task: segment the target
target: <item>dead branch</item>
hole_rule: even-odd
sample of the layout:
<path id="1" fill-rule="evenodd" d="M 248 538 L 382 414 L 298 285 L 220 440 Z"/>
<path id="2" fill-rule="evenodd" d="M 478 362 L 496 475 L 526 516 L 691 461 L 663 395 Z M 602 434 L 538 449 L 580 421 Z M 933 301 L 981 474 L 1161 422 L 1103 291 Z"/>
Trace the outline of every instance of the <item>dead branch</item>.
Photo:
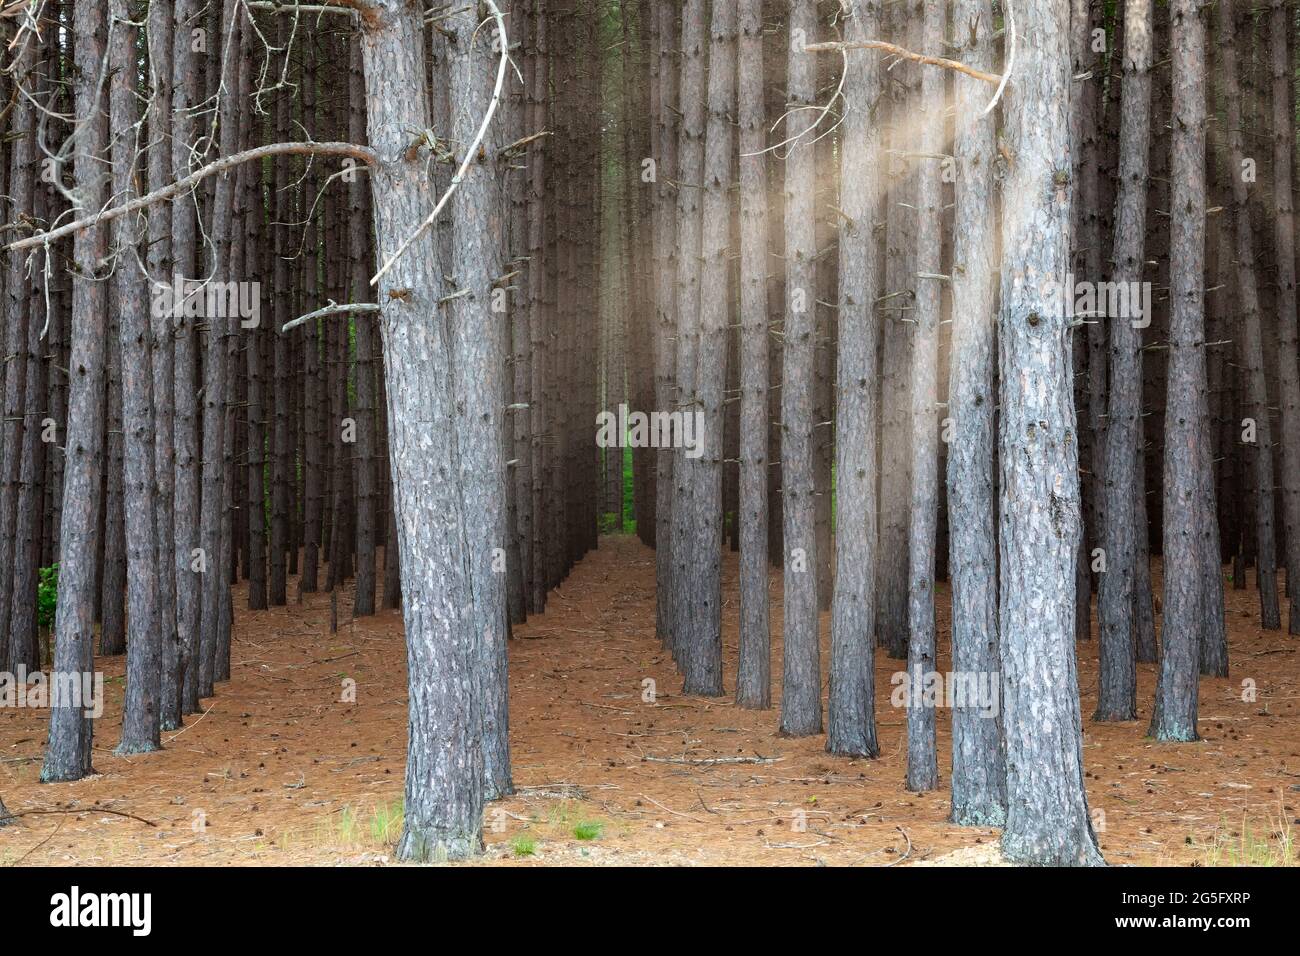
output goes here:
<path id="1" fill-rule="evenodd" d="M 92 226 L 104 223 L 159 202 L 187 192 L 205 178 L 228 170 L 244 163 L 284 154 L 304 154 L 351 157 L 370 164 L 375 161 L 375 153 L 367 147 L 343 142 L 295 142 L 264 145 L 221 158 L 164 187 L 120 205 L 102 210 L 56 228 L 17 240 L 5 246 L 6 250 L 13 251 L 45 245 Z"/>

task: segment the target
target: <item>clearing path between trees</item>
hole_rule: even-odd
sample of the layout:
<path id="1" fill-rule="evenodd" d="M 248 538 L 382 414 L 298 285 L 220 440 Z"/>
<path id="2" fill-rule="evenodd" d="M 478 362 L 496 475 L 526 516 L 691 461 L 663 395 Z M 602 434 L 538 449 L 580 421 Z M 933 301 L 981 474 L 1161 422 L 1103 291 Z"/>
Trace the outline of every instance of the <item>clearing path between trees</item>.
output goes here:
<path id="1" fill-rule="evenodd" d="M 948 825 L 948 714 L 939 712 L 940 791 L 918 796 L 905 791 L 905 714 L 890 704 L 892 676 L 902 664 L 876 653 L 880 759 L 852 760 L 827 755 L 824 735 L 794 740 L 777 736 L 778 712 L 742 710 L 728 699 L 681 698 L 675 667 L 654 636 L 654 553 L 632 536 L 609 536 L 550 597 L 546 612 L 517 629 L 510 645 L 511 743 L 517 795 L 487 806 L 485 863 L 893 865 L 996 862 L 998 831 Z M 21 825 L 0 830 L 0 864 L 370 864 L 388 862 L 400 831 L 406 732 L 406 678 L 400 613 L 390 611 L 350 623 L 350 592 L 340 595 L 340 632 L 329 635 L 329 595 L 308 595 L 305 604 L 249 613 L 237 587 L 232 672 L 205 714 L 164 735 L 165 752 L 128 758 L 113 755 L 120 730 L 124 658 L 103 658 L 108 702 L 96 729 L 95 777 L 68 784 L 37 784 L 47 729 L 44 711 L 0 707 L 0 791 Z M 1232 676 L 1201 681 L 1201 743 L 1161 746 L 1145 739 L 1155 681 L 1153 665 L 1139 664 L 1138 722 L 1095 725 L 1096 641 L 1079 646 L 1087 791 L 1104 854 L 1111 864 L 1225 863 L 1241 855 L 1297 854 L 1290 841 L 1300 803 L 1300 642 L 1259 630 L 1255 591 L 1227 587 Z M 726 690 L 735 690 L 736 556 L 728 552 L 724 565 Z M 774 700 L 780 701 L 780 572 L 772 579 Z M 946 672 L 948 649 L 947 585 L 938 593 L 939 671 Z M 1258 698 L 1243 702 L 1242 681 L 1254 680 Z M 823 662 L 829 620 L 822 614 Z"/>

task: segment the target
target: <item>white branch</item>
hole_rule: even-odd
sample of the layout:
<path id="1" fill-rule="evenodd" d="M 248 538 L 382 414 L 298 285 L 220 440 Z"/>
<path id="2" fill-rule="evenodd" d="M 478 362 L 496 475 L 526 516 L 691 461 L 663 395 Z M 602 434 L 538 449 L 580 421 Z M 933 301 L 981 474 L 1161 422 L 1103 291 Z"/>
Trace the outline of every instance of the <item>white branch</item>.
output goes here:
<path id="1" fill-rule="evenodd" d="M 476 136 L 466 151 L 464 159 L 445 192 L 432 211 L 421 224 L 397 249 L 370 280 L 370 285 L 375 286 L 386 273 L 416 240 L 434 223 L 450 197 L 464 178 L 485 136 L 499 103 L 507 70 L 509 44 L 507 38 L 504 19 L 494 0 L 484 0 L 496 20 L 500 39 L 501 55 L 495 86 L 490 103 Z"/>
<path id="2" fill-rule="evenodd" d="M 12 242 L 3 248 L 13 251 L 45 245 L 86 228 L 116 219 L 120 216 L 187 192 L 203 179 L 244 163 L 282 154 L 317 154 L 353 157 L 368 163 L 374 163 L 375 154 L 367 147 L 341 142 L 295 142 L 270 144 L 243 151 L 217 160 L 164 187 L 120 205 L 111 207 L 56 228 Z"/>
<path id="3" fill-rule="evenodd" d="M 330 300 L 326 306 L 286 323 L 281 329 L 281 333 L 286 333 L 292 329 L 316 319 L 336 314 L 353 313 L 378 312 L 382 308 L 376 303 L 357 303 L 340 305 Z"/>

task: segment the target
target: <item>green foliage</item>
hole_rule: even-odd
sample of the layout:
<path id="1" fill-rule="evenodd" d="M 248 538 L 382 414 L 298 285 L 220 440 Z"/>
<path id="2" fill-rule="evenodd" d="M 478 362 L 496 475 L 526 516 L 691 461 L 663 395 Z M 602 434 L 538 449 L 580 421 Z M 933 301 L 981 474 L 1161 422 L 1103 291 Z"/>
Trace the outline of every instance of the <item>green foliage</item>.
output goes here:
<path id="1" fill-rule="evenodd" d="M 512 840 L 511 845 L 514 855 L 518 857 L 531 856 L 536 855 L 537 844 L 536 840 L 531 836 L 524 834 L 520 834 Z"/>
<path id="2" fill-rule="evenodd" d="M 1230 830 L 1225 820 L 1210 843 L 1201 847 L 1204 856 L 1202 865 L 1211 867 L 1270 866 L 1295 866 L 1299 861 L 1291 825 L 1284 806 L 1280 817 L 1270 820 L 1270 832 L 1253 831 L 1244 814 L 1239 832 Z"/>
<path id="3" fill-rule="evenodd" d="M 573 830 L 573 834 L 576 839 L 584 841 L 592 841 L 597 840 L 602 836 L 605 826 L 603 822 L 595 821 L 584 821 L 577 824 Z"/>
<path id="4" fill-rule="evenodd" d="M 57 563 L 51 566 L 39 569 L 39 574 L 37 604 L 37 620 L 40 627 L 47 629 L 53 627 L 58 597 L 58 577 L 59 569 Z"/>

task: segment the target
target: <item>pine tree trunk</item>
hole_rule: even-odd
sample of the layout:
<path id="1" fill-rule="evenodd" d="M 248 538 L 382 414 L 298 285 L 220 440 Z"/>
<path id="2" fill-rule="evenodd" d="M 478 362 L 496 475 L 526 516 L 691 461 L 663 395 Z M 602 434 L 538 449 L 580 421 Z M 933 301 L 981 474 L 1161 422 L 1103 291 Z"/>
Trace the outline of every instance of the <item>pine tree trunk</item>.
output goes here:
<path id="1" fill-rule="evenodd" d="M 919 76 L 915 64 L 897 63 L 891 71 L 888 139 L 890 180 L 887 188 L 886 229 L 886 283 L 880 295 L 883 326 L 879 547 L 882 558 L 877 564 L 877 629 L 879 642 L 891 659 L 906 659 L 908 639 L 908 536 L 912 429 L 909 397 L 915 294 L 916 188 L 915 153 L 919 152 L 914 119 L 919 103 Z M 920 12 L 902 3 L 890 12 L 891 29 L 897 42 L 914 49 L 919 32 Z"/>
<path id="2" fill-rule="evenodd" d="M 819 641 L 813 445 L 813 402 L 816 316 L 815 177 L 814 127 L 816 112 L 810 108 L 816 97 L 816 65 L 814 55 L 804 51 L 804 45 L 815 41 L 817 31 L 816 6 L 813 0 L 790 0 L 787 88 L 791 111 L 784 128 L 788 137 L 801 137 L 789 146 L 785 179 L 786 305 L 784 333 L 784 373 L 782 379 L 782 443 L 784 519 L 784 583 L 783 672 L 780 731 L 788 736 L 806 736 L 822 732 L 820 650 Z"/>
<path id="3" fill-rule="evenodd" d="M 655 407 L 662 414 L 673 410 L 676 397 L 676 330 L 678 318 L 676 276 L 678 243 L 675 235 L 672 181 L 678 179 L 677 158 L 677 125 L 675 107 L 679 75 L 673 61 L 677 38 L 672 4 L 660 3 L 657 7 L 659 22 L 659 108 L 656 112 L 656 145 L 655 250 L 656 262 Z M 659 447 L 655 452 L 656 482 L 656 632 L 668 651 L 674 651 L 674 569 L 673 510 L 680 503 L 674 500 L 674 454 L 672 449 Z"/>
<path id="4" fill-rule="evenodd" d="M 479 746 L 477 659 L 483 644 L 470 614 L 471 543 L 455 478 L 462 471 L 455 417 L 450 333 L 437 303 L 443 286 L 435 233 L 423 229 L 378 284 L 386 377 L 390 390 L 390 457 L 395 484 L 403 491 L 396 499 L 398 540 L 402 554 L 404 613 L 410 688 L 410 718 L 404 828 L 396 855 L 408 861 L 464 858 L 482 849 L 482 754 Z M 422 79 L 422 28 L 420 12 L 401 0 L 374 0 L 361 20 L 369 142 L 379 158 L 371 171 L 378 262 L 387 262 L 406 238 L 413 235 L 435 200 L 423 157 L 411 152 L 409 130 L 428 128 L 429 112 Z"/>
<path id="5" fill-rule="evenodd" d="M 765 709 L 771 706 L 771 678 L 768 562 L 767 558 L 769 449 L 768 444 L 768 193 L 762 36 L 762 0 L 739 0 L 738 105 L 740 168 L 740 284 L 741 361 L 739 510 L 740 540 L 740 598 L 739 651 L 736 704 L 743 707 Z"/>
<path id="6" fill-rule="evenodd" d="M 1110 404 L 1104 456 L 1103 513 L 1103 546 L 1106 565 L 1099 582 L 1098 707 L 1092 719 L 1102 721 L 1136 720 L 1136 600 L 1138 536 L 1145 533 L 1145 525 L 1137 525 L 1136 507 L 1145 490 L 1137 485 L 1139 448 L 1142 440 L 1141 410 L 1142 360 L 1140 322 L 1126 315 L 1109 320 L 1111 337 Z M 1126 284 L 1141 282 L 1143 272 L 1146 205 L 1146 179 L 1150 132 L 1152 11 L 1150 0 L 1126 0 L 1122 90 L 1119 188 L 1116 202 L 1113 282 Z"/>
<path id="7" fill-rule="evenodd" d="M 1243 159 L 1243 101 L 1240 78 L 1247 67 L 1239 62 L 1233 0 L 1220 0 L 1217 16 L 1219 53 L 1216 63 L 1226 102 L 1226 127 L 1229 152 L 1228 174 L 1232 185 L 1232 209 L 1237 267 L 1237 293 L 1242 325 L 1240 356 L 1247 385 L 1249 422 L 1242 422 L 1243 440 L 1249 445 L 1254 484 L 1256 574 L 1259 592 L 1261 625 L 1266 631 L 1281 628 L 1277 583 L 1275 530 L 1274 451 L 1264 358 L 1260 307 L 1256 277 L 1256 252 Z M 1252 441 L 1243 434 L 1252 424 L 1254 433 Z"/>
<path id="8" fill-rule="evenodd" d="M 995 430 L 996 280 L 998 265 L 993 169 L 995 153 L 995 117 L 981 115 L 990 94 L 986 85 L 961 75 L 954 78 L 957 105 L 954 150 L 956 183 L 952 277 L 952 336 L 950 356 L 949 415 L 953 424 L 948 443 L 947 473 L 952 621 L 952 669 L 956 674 L 995 675 L 1000 672 L 995 477 L 996 434 Z M 1000 712 L 991 716 L 974 701 L 956 702 L 952 711 L 951 820 L 958 825 L 1000 826 L 1006 818 L 1006 771 Z M 989 0 L 959 0 L 954 10 L 955 34 L 965 42 L 961 62 L 986 72 L 992 68 L 992 12 Z"/>
<path id="9" fill-rule="evenodd" d="M 140 240 L 134 217 L 122 216 L 113 221 L 113 244 L 123 258 L 113 272 L 113 289 L 120 316 L 119 324 L 124 430 L 124 471 L 123 496 L 127 570 L 127 674 L 119 754 L 145 753 L 160 748 L 160 693 L 162 644 L 159 617 L 155 506 L 155 471 L 152 350 L 144 276 L 128 257 Z M 111 0 L 109 53 L 111 67 L 110 104 L 112 128 L 121 131 L 133 128 L 140 119 L 135 86 L 136 29 L 129 25 L 127 0 Z M 111 160 L 113 194 L 127 200 L 133 195 L 135 138 L 119 135 L 112 142 Z"/>
<path id="10" fill-rule="evenodd" d="M 908 672 L 913 690 L 907 708 L 908 738 L 907 787 L 911 792 L 925 792 L 938 787 L 935 705 L 916 692 L 937 669 L 934 595 L 935 579 L 935 546 L 938 504 L 938 463 L 937 380 L 940 289 L 935 275 L 942 274 L 941 237 L 941 173 L 931 157 L 918 166 L 917 184 L 916 307 L 911 379 L 912 477 L 909 536 L 908 607 Z M 943 149 L 944 76 L 934 68 L 923 71 L 919 118 L 921 156 L 936 157 Z M 939 0 L 923 0 L 922 53 L 941 54 L 946 17 Z"/>
<path id="11" fill-rule="evenodd" d="M 696 375 L 699 363 L 700 335 L 702 197 L 704 182 L 704 147 L 706 115 L 705 65 L 707 56 L 708 18 L 705 0 L 686 0 L 682 9 L 681 59 L 678 107 L 681 118 L 676 173 L 676 303 L 675 368 L 676 394 L 672 408 L 683 416 L 695 416 L 701 409 L 698 398 Z M 673 596 L 672 647 L 679 669 L 685 672 L 686 660 L 697 654 L 697 646 L 704 641 L 697 602 L 706 599 L 694 589 L 693 572 L 697 566 L 696 543 L 691 529 L 698 518 L 694 503 L 699 482 L 697 461 L 687 457 L 687 449 L 678 440 L 673 448 L 672 579 Z M 691 674 L 686 673 L 688 687 L 694 683 Z"/>
<path id="12" fill-rule="evenodd" d="M 362 314 L 354 321 L 356 357 L 354 387 L 356 398 L 356 443 L 354 453 L 356 500 L 356 577 L 353 612 L 355 618 L 375 614 L 376 568 L 377 470 L 378 430 L 374 358 L 375 348 L 375 323 L 372 315 Z M 351 267 L 351 302 L 371 302 L 367 280 L 375 267 L 369 239 L 370 221 L 367 212 L 366 177 L 353 173 L 348 184 L 349 251 Z M 359 44 L 355 40 L 350 42 L 349 101 L 349 134 L 352 142 L 363 142 L 365 135 L 364 82 Z"/>
<path id="13" fill-rule="evenodd" d="M 106 229 L 92 225 L 75 235 L 73 250 L 74 275 L 71 326 L 70 381 L 62 527 L 59 558 L 59 592 L 54 631 L 54 659 L 50 681 L 80 681 L 93 671 L 95 567 L 98 552 L 105 421 L 103 403 L 106 345 L 102 322 L 107 310 L 107 289 L 96 267 L 108 250 Z M 101 155 L 107 141 L 98 81 L 105 54 L 105 8 L 98 4 L 76 4 L 73 24 L 75 113 L 80 127 L 72 160 L 78 216 L 100 208 L 108 197 L 102 172 Z M 41 782 L 75 781 L 93 772 L 91 764 L 93 724 L 78 701 L 65 700 L 50 709 L 49 736 Z"/>
<path id="14" fill-rule="evenodd" d="M 28 380 L 38 377 L 37 365 L 29 359 L 28 340 L 34 304 L 27 283 L 26 256 L 9 252 L 5 289 L 5 327 L 0 339 L 5 368 L 0 400 L 3 419 L 0 423 L 0 668 L 9 673 L 27 656 L 24 649 L 28 639 L 11 606 L 11 585 L 15 583 L 15 571 L 22 567 L 22 543 L 17 532 L 26 429 L 30 426 L 23 414 Z M 19 95 L 14 101 L 12 125 L 7 131 L 11 137 L 8 194 L 15 216 L 32 214 L 34 197 L 36 110 L 26 98 Z M 38 44 L 29 38 L 15 58 L 13 83 L 23 87 L 32 85 L 36 77 Z"/>
<path id="15" fill-rule="evenodd" d="M 180 715 L 199 712 L 199 656 L 204 577 L 195 561 L 201 544 L 200 463 L 197 361 L 198 322 L 184 306 L 180 317 L 173 317 L 173 336 L 175 429 L 173 570 L 176 586 L 176 623 L 180 646 L 177 657 L 165 671 L 163 681 L 163 726 L 180 725 Z M 197 132 L 191 110 L 200 98 L 199 60 L 192 48 L 192 31 L 201 11 L 195 0 L 176 0 L 173 37 L 171 176 L 178 177 L 189 167 L 189 149 Z M 207 272 L 196 263 L 197 206 L 199 195 L 192 192 L 171 203 L 171 251 L 173 279 L 178 282 Z"/>
<path id="16" fill-rule="evenodd" d="M 452 346 L 452 380 L 457 401 L 455 415 L 460 464 L 457 481 L 462 498 L 474 626 L 481 644 L 479 671 L 485 798 L 493 799 L 513 792 L 509 765 L 508 722 L 506 570 L 504 530 L 505 468 L 502 454 L 505 356 L 504 319 L 493 307 L 495 279 L 501 274 L 501 253 L 505 235 L 500 202 L 499 155 L 485 143 L 451 199 L 453 257 L 448 271 L 461 295 L 449 301 L 445 310 Z M 456 35 L 450 44 L 448 89 L 452 115 L 451 137 L 457 143 L 470 143 L 490 104 L 499 56 L 494 55 L 495 23 L 476 33 L 477 18 L 463 14 L 450 18 L 445 26 Z"/>
<path id="17" fill-rule="evenodd" d="M 1289 634 L 1300 635 L 1300 489 L 1300 373 L 1298 353 L 1296 283 L 1295 226 L 1292 167 L 1295 135 L 1295 107 L 1290 82 L 1294 69 L 1287 42 L 1294 28 L 1294 9 L 1284 0 L 1271 0 L 1270 9 L 1275 235 L 1278 262 L 1277 281 L 1278 285 L 1277 316 L 1279 401 L 1281 406 L 1281 432 L 1283 516 L 1286 553 L 1286 592 L 1290 598 Z"/>
<path id="18" fill-rule="evenodd" d="M 1090 821 L 1084 788 L 1080 710 L 1075 659 L 1075 564 L 1081 523 L 1077 455 L 1077 432 L 1071 384 L 1070 331 L 1060 297 L 1042 282 L 1024 282 L 1024 276 L 1039 275 L 1063 287 L 1069 267 L 1071 196 L 1068 114 L 1070 73 L 1068 0 L 1037 0 L 1016 11 L 1017 49 L 1013 77 L 1005 94 L 1006 144 L 1012 160 L 1003 190 L 1001 344 L 1001 567 L 1002 700 L 1007 749 L 1007 819 L 1002 840 L 1003 853 L 1013 862 L 1046 865 L 1090 865 L 1102 863 Z"/>
<path id="19" fill-rule="evenodd" d="M 1171 164 L 1172 209 L 1170 251 L 1172 313 L 1165 442 L 1163 559 L 1164 565 L 1163 646 L 1150 735 L 1158 740 L 1197 740 L 1198 666 L 1201 637 L 1211 607 L 1204 597 L 1203 542 L 1214 516 L 1206 509 L 1211 465 L 1204 419 L 1207 413 L 1204 343 L 1205 155 L 1205 30 L 1200 0 L 1176 0 L 1171 9 L 1173 112 Z"/>
<path id="20" fill-rule="evenodd" d="M 840 755 L 875 757 L 879 752 L 875 716 L 875 637 L 877 538 L 878 318 L 874 309 L 880 286 L 874 226 L 881 213 L 883 137 L 876 113 L 882 102 L 880 56 L 873 51 L 848 51 L 844 95 L 849 107 L 844 118 L 840 156 L 842 221 L 839 232 L 838 383 L 836 418 L 836 507 L 835 570 L 832 595 L 827 750 Z M 845 41 L 872 39 L 880 34 L 880 8 L 865 0 L 857 0 L 845 11 L 843 33 Z"/>

